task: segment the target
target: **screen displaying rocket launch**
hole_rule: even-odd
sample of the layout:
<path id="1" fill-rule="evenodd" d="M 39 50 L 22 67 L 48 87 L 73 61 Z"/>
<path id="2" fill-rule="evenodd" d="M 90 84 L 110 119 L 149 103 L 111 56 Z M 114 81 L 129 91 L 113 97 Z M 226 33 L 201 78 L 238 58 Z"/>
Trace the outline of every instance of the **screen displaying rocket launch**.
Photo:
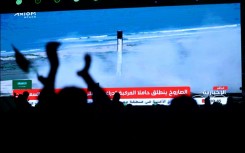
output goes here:
<path id="1" fill-rule="evenodd" d="M 58 53 L 60 61 L 60 65 L 56 79 L 56 88 L 62 88 L 66 86 L 77 86 L 85 89 L 87 86 L 81 78 L 77 76 L 77 72 L 83 68 L 84 64 L 84 54 L 89 53 L 92 58 L 92 64 L 89 71 L 93 78 L 102 88 L 109 89 L 116 89 L 121 92 L 124 99 L 167 99 L 179 94 L 201 95 L 205 95 L 217 93 L 223 95 L 227 93 L 241 93 L 240 87 L 242 86 L 241 51 L 241 31 L 240 4 L 236 3 L 228 4 L 215 4 L 149 7 L 82 10 L 42 12 L 20 12 L 5 14 L 1 14 L 1 94 L 12 94 L 12 80 L 32 80 L 32 89 L 41 89 L 43 85 L 38 81 L 34 70 L 27 74 L 21 71 L 15 62 L 14 54 L 11 44 L 14 44 L 33 64 L 39 74 L 46 76 L 49 70 L 49 66 L 45 52 L 45 46 L 47 42 L 53 41 L 57 41 L 61 43 Z M 111 96 L 112 91 L 107 91 L 108 95 Z"/>

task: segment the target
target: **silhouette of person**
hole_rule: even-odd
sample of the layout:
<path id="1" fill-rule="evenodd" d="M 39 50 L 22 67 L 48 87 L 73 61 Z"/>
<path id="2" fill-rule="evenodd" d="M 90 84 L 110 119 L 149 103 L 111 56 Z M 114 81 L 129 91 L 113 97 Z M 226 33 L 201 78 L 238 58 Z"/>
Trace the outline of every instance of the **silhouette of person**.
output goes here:
<path id="1" fill-rule="evenodd" d="M 113 97 L 112 101 L 114 105 L 117 105 L 123 107 L 124 106 L 122 102 L 120 100 L 121 96 L 119 92 L 116 92 Z"/>
<path id="2" fill-rule="evenodd" d="M 50 70 L 48 75 L 47 77 L 39 76 L 38 75 L 38 79 L 44 86 L 41 91 L 38 98 L 39 101 L 36 106 L 37 109 L 43 111 L 43 110 L 48 111 L 52 111 L 55 107 L 55 101 L 57 97 L 55 96 L 57 96 L 55 92 L 55 79 L 56 75 L 59 65 L 59 61 L 57 53 L 57 50 L 60 45 L 60 43 L 58 42 L 48 42 L 46 46 L 46 51 L 47 57 L 49 61 L 50 66 Z"/>
<path id="3" fill-rule="evenodd" d="M 82 89 L 77 87 L 65 87 L 58 93 L 57 98 L 56 107 L 56 111 L 59 111 L 73 113 L 83 112 L 87 110 L 85 109 L 88 109 L 87 96 L 86 92 Z"/>
<path id="4" fill-rule="evenodd" d="M 90 67 L 91 63 L 91 56 L 88 54 L 86 54 L 84 58 L 85 60 L 85 64 L 84 68 L 80 71 L 77 72 L 77 76 L 78 75 L 83 78 L 87 85 L 89 90 L 92 92 L 93 104 L 94 105 L 97 107 L 108 108 L 111 106 L 112 102 L 110 99 L 104 91 L 93 79 L 90 75 L 88 71 Z"/>
<path id="5" fill-rule="evenodd" d="M 28 102 L 29 92 L 25 91 L 21 94 L 19 94 L 16 100 L 17 112 L 29 112 L 34 110 L 30 103 Z"/>
<path id="6" fill-rule="evenodd" d="M 180 96 L 173 99 L 170 105 L 171 110 L 173 110 L 175 112 L 193 112 L 197 110 L 198 109 L 198 105 L 196 101 L 191 97 L 186 95 L 182 95 L 184 96 Z"/>

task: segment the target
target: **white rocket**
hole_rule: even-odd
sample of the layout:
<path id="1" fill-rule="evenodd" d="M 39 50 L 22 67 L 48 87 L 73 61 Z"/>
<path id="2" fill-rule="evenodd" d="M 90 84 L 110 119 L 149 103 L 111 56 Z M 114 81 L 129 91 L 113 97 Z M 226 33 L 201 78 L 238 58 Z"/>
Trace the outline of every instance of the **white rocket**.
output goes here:
<path id="1" fill-rule="evenodd" d="M 121 76 L 122 72 L 122 57 L 123 43 L 123 32 L 121 31 L 117 31 L 117 76 Z"/>

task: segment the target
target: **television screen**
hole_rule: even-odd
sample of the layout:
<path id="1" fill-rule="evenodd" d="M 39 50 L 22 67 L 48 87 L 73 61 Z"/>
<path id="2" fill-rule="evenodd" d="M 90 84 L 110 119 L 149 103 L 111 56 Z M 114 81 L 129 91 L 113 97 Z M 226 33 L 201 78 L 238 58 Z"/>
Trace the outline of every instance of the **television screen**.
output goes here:
<path id="1" fill-rule="evenodd" d="M 204 98 L 211 95 L 211 102 L 220 102 L 225 105 L 228 93 L 241 93 L 242 81 L 241 30 L 240 3 L 228 3 L 224 4 L 212 4 L 144 7 L 77 10 L 72 10 L 37 12 L 18 12 L 1 14 L 1 95 L 11 95 L 13 91 L 18 93 L 25 89 L 32 93 L 29 98 L 34 101 L 43 85 L 37 79 L 37 72 L 41 75 L 46 76 L 49 70 L 49 66 L 45 51 L 46 42 L 55 41 L 61 42 L 58 53 L 60 63 L 55 86 L 57 90 L 67 86 L 76 86 L 87 89 L 86 83 L 76 73 L 84 67 L 84 54 L 89 53 L 92 58 L 90 73 L 94 79 L 107 93 L 111 97 L 116 92 L 120 92 L 122 103 L 136 105 L 151 105 L 158 104 L 169 105 L 172 98 L 179 95 L 185 94 L 193 96 L 200 105 L 204 103 Z M 32 70 L 28 73 L 23 72 L 16 63 L 12 45 L 19 49 L 32 64 Z"/>

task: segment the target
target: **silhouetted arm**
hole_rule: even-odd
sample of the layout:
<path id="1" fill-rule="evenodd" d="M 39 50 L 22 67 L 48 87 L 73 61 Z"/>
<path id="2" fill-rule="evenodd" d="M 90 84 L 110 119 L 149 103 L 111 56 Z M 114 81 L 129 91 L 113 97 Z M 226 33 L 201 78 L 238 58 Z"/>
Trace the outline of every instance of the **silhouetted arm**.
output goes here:
<path id="1" fill-rule="evenodd" d="M 42 105 L 42 103 L 44 103 L 52 102 L 52 100 L 55 100 L 55 82 L 56 74 L 58 69 L 59 63 L 57 52 L 58 46 L 59 48 L 60 43 L 56 42 L 48 42 L 46 46 L 46 52 L 50 65 L 50 70 L 48 75 L 47 78 L 46 78 L 42 76 L 38 76 L 38 79 L 44 86 L 40 93 L 39 97 L 39 101 L 38 105 Z M 43 104 L 45 105 L 47 104 Z"/>
<path id="2" fill-rule="evenodd" d="M 89 89 L 93 94 L 93 102 L 98 104 L 101 105 L 101 104 L 106 105 L 110 104 L 111 102 L 110 98 L 107 96 L 103 89 L 98 86 L 90 75 L 88 71 L 91 63 L 91 56 L 88 54 L 86 54 L 85 57 L 85 67 L 80 71 L 76 73 L 83 78 L 87 85 Z"/>

